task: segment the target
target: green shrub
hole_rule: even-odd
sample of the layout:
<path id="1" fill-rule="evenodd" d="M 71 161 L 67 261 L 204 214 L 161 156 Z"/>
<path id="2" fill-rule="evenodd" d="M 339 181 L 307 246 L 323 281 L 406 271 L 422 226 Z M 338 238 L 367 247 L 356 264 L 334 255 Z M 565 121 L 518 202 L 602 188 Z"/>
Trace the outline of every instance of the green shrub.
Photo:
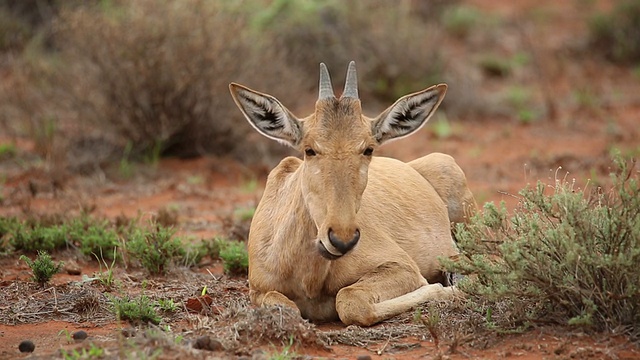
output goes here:
<path id="1" fill-rule="evenodd" d="M 576 188 L 573 183 L 559 180 L 551 186 L 541 183 L 520 192 L 521 200 L 517 209 L 509 216 L 504 206 L 498 207 L 491 203 L 486 204 L 482 213 L 477 214 L 469 225 L 457 225 L 456 236 L 462 255 L 456 262 L 443 260 L 450 271 L 477 275 L 461 282 L 459 287 L 473 298 L 496 303 L 500 301 L 508 302 L 520 321 L 513 321 L 514 326 L 530 320 L 554 321 L 577 325 L 589 325 L 599 329 L 623 326 L 640 329 L 640 230 L 640 184 L 637 167 L 615 157 L 618 172 L 612 175 L 613 188 L 607 193 L 599 189 L 589 192 Z"/>
<path id="2" fill-rule="evenodd" d="M 219 253 L 220 257 L 223 261 L 223 268 L 225 273 L 235 275 L 246 275 L 248 272 L 248 255 L 245 244 L 237 241 L 229 241 L 224 245 L 222 246 Z"/>
<path id="3" fill-rule="evenodd" d="M 6 218 L 4 217 L 0 217 L 0 251 L 3 247 L 5 237 L 7 237 L 13 232 L 16 227 L 19 227 L 20 223 L 16 218 L 10 217 Z"/>
<path id="4" fill-rule="evenodd" d="M 39 250 L 46 251 L 51 251 L 65 247 L 68 243 L 69 239 L 68 232 L 69 229 L 67 225 L 52 225 L 48 226 L 37 223 L 30 226 L 21 222 L 18 226 L 15 226 L 9 235 L 9 243 L 16 250 L 22 250 L 28 252 L 35 252 Z"/>
<path id="5" fill-rule="evenodd" d="M 169 265 L 178 259 L 184 257 L 184 252 L 181 241 L 177 238 L 172 238 L 176 231 L 171 228 L 165 228 L 158 224 L 153 224 L 151 229 L 137 228 L 130 234 L 126 244 L 127 252 L 141 263 L 144 268 L 154 275 L 163 274 L 168 270 Z"/>
<path id="6" fill-rule="evenodd" d="M 636 63 L 640 62 L 640 23 L 640 2 L 636 0 L 624 0 L 617 3 L 611 12 L 607 14 L 601 14 L 591 19 L 589 28 L 592 46 L 611 60 L 623 63 Z"/>
<path id="7" fill-rule="evenodd" d="M 51 257 L 46 251 L 38 251 L 38 254 L 35 260 L 30 259 L 24 255 L 20 256 L 20 260 L 25 261 L 31 269 L 33 273 L 32 278 L 35 282 L 42 284 L 48 283 L 53 276 L 54 275 L 59 272 L 63 265 L 62 261 L 55 265 Z"/>
<path id="8" fill-rule="evenodd" d="M 222 248 L 226 246 L 230 242 L 227 239 L 219 237 L 215 237 L 211 239 L 206 239 L 201 242 L 200 246 L 204 254 L 209 256 L 213 260 L 220 259 L 220 252 Z"/>
<path id="9" fill-rule="evenodd" d="M 150 323 L 158 325 L 162 319 L 157 313 L 151 300 L 146 295 L 141 295 L 135 299 L 125 298 L 120 299 L 116 298 L 112 298 L 114 312 L 119 320 L 127 320 L 135 324 L 138 323 Z"/>
<path id="10" fill-rule="evenodd" d="M 85 215 L 73 220 L 69 222 L 69 235 L 78 245 L 81 253 L 86 256 L 96 255 L 103 259 L 110 260 L 118 253 L 115 251 L 119 245 L 118 236 L 117 232 L 113 229 L 107 220 L 101 221 L 92 219 Z"/>

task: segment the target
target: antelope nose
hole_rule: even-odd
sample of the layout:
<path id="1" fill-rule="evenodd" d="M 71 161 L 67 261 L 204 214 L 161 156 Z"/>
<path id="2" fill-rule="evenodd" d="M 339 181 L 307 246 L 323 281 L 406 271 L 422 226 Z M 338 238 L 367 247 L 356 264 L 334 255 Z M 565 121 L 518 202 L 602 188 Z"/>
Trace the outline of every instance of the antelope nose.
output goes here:
<path id="1" fill-rule="evenodd" d="M 351 240 L 345 241 L 337 236 L 331 228 L 330 228 L 328 232 L 328 236 L 331 244 L 339 251 L 343 254 L 345 254 L 351 250 L 358 242 L 360 237 L 360 233 L 359 229 L 356 229 Z"/>

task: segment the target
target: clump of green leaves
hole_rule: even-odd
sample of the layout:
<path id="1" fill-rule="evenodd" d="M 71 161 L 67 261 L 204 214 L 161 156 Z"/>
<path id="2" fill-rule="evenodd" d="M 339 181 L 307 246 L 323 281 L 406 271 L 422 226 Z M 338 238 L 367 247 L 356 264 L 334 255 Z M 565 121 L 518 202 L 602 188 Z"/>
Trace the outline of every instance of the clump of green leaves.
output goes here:
<path id="1" fill-rule="evenodd" d="M 68 243 L 69 239 L 68 235 L 69 231 L 69 227 L 64 224 L 49 226 L 37 223 L 31 225 L 23 223 L 19 223 L 10 230 L 9 237 L 9 244 L 16 250 L 22 250 L 28 252 L 35 252 L 39 250 L 50 251 L 65 247 Z"/>
<path id="2" fill-rule="evenodd" d="M 20 222 L 16 218 L 10 217 L 8 218 L 0 217 L 0 252 L 5 252 L 6 250 L 9 235 L 13 232 L 13 229 L 19 226 Z"/>
<path id="3" fill-rule="evenodd" d="M 229 240 L 221 237 L 216 237 L 209 239 L 205 239 L 201 242 L 200 246 L 202 250 L 201 251 L 205 254 L 211 257 L 212 260 L 220 259 L 220 253 L 221 249 L 225 247 L 228 244 Z"/>
<path id="4" fill-rule="evenodd" d="M 246 275 L 248 272 L 248 254 L 244 243 L 235 241 L 228 241 L 221 246 L 219 254 L 221 259 L 223 260 L 223 268 L 225 273 L 235 275 Z"/>
<path id="5" fill-rule="evenodd" d="M 539 182 L 535 187 L 522 190 L 520 205 L 510 216 L 503 205 L 498 207 L 491 203 L 486 204 L 483 212 L 476 215 L 468 225 L 457 224 L 456 235 L 462 255 L 456 262 L 442 259 L 449 271 L 476 275 L 459 283 L 459 287 L 473 298 L 495 303 L 507 301 L 513 305 L 512 309 L 520 309 L 518 325 L 533 319 L 564 322 L 568 324 L 592 326 L 599 329 L 623 326 L 640 329 L 640 219 L 640 178 L 635 162 L 624 161 L 619 155 L 613 158 L 619 171 L 611 175 L 613 186 L 607 193 L 599 189 L 590 193 L 577 188 L 574 183 L 561 180 L 550 186 Z"/>
<path id="6" fill-rule="evenodd" d="M 118 319 L 123 320 L 127 320 L 133 323 L 152 323 L 158 325 L 162 319 L 156 312 L 153 302 L 145 295 L 141 295 L 135 299 L 125 298 L 120 299 L 118 298 L 113 298 L 113 309 Z"/>
<path id="7" fill-rule="evenodd" d="M 60 355 L 66 360 L 91 359 L 98 359 L 102 358 L 105 354 L 105 350 L 102 348 L 92 343 L 91 343 L 88 348 L 83 348 L 67 350 L 65 349 L 60 349 Z"/>
<path id="8" fill-rule="evenodd" d="M 158 224 L 153 224 L 150 229 L 142 228 L 134 228 L 130 235 L 126 245 L 129 255 L 141 262 L 139 263 L 153 275 L 164 274 L 168 269 L 169 265 L 177 259 L 184 257 L 184 252 L 180 239 L 174 238 L 175 230 L 171 228 L 164 227 Z"/>
<path id="9" fill-rule="evenodd" d="M 31 260 L 31 259 L 24 255 L 20 256 L 20 260 L 25 261 L 31 269 L 33 273 L 32 279 L 36 282 L 41 284 L 45 284 L 49 282 L 54 275 L 59 272 L 63 265 L 63 262 L 59 262 L 58 264 L 55 264 L 50 255 L 45 251 L 38 251 L 38 254 L 35 260 Z"/>
<path id="10" fill-rule="evenodd" d="M 92 254 L 99 255 L 105 259 L 110 260 L 114 260 L 117 255 L 117 249 L 119 244 L 117 231 L 111 227 L 110 223 L 106 220 L 101 221 L 92 219 L 85 215 L 69 222 L 69 235 L 79 247 L 80 252 L 87 256 L 91 256 Z"/>

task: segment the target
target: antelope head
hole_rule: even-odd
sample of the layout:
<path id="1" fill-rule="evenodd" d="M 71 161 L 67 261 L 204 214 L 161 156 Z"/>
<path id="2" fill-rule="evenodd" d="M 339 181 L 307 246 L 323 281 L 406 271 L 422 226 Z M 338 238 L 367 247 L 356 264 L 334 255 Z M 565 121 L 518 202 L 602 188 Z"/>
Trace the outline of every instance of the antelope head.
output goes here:
<path id="1" fill-rule="evenodd" d="M 230 91 L 235 102 L 251 125 L 263 135 L 299 150 L 305 155 L 300 170 L 301 174 L 300 184 L 305 204 L 317 228 L 317 248 L 322 256 L 332 261 L 348 253 L 358 242 L 361 235 L 356 215 L 360 209 L 361 199 L 367 185 L 369 164 L 377 147 L 390 140 L 405 137 L 418 130 L 424 125 L 443 99 L 447 86 L 442 84 L 402 97 L 375 118 L 363 116 L 358 91 L 355 63 L 351 62 L 348 68 L 344 90 L 340 98 L 335 97 L 328 70 L 324 64 L 320 64 L 319 96 L 315 106 L 315 112 L 306 118 L 298 118 L 275 98 L 234 83 L 230 84 Z M 385 206 L 382 198 L 379 206 Z"/>

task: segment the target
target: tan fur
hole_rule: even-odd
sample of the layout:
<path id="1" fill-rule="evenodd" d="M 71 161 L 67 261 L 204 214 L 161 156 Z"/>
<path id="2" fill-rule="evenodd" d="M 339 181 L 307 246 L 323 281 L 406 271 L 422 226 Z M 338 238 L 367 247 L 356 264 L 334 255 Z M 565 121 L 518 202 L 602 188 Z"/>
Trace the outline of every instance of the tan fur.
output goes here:
<path id="1" fill-rule="evenodd" d="M 259 131 L 278 140 L 283 139 L 303 152 L 311 148 L 315 152 L 301 160 L 294 157 L 285 158 L 269 175 L 263 196 L 253 218 L 248 241 L 250 298 L 256 305 L 283 305 L 298 309 L 303 317 L 316 321 L 340 319 L 346 324 L 371 325 L 408 310 L 420 303 L 431 299 L 452 297 L 455 291 L 453 287 L 442 287 L 443 273 L 437 257 L 452 257 L 458 253 L 450 231 L 450 221 L 465 221 L 466 212 L 476 207 L 462 171 L 451 157 L 443 154 L 432 154 L 408 163 L 388 158 L 362 155 L 367 148 L 377 148 L 375 126 L 383 116 L 372 120 L 362 115 L 359 100 L 349 98 L 318 100 L 314 114 L 304 119 L 292 121 L 276 132 L 260 124 L 270 117 L 254 119 L 255 99 L 266 101 L 263 108 L 280 110 L 281 105 L 269 96 L 232 84 L 232 94 L 245 115 Z M 331 261 L 320 255 L 322 247 L 332 254 L 338 252 L 335 239 L 348 242 L 358 231 L 361 237 L 351 250 Z M 444 95 L 445 86 L 441 85 L 425 90 L 439 96 L 435 108 Z M 283 118 L 291 115 L 284 107 L 279 113 Z M 331 243 L 327 234 L 332 232 L 336 237 Z"/>

